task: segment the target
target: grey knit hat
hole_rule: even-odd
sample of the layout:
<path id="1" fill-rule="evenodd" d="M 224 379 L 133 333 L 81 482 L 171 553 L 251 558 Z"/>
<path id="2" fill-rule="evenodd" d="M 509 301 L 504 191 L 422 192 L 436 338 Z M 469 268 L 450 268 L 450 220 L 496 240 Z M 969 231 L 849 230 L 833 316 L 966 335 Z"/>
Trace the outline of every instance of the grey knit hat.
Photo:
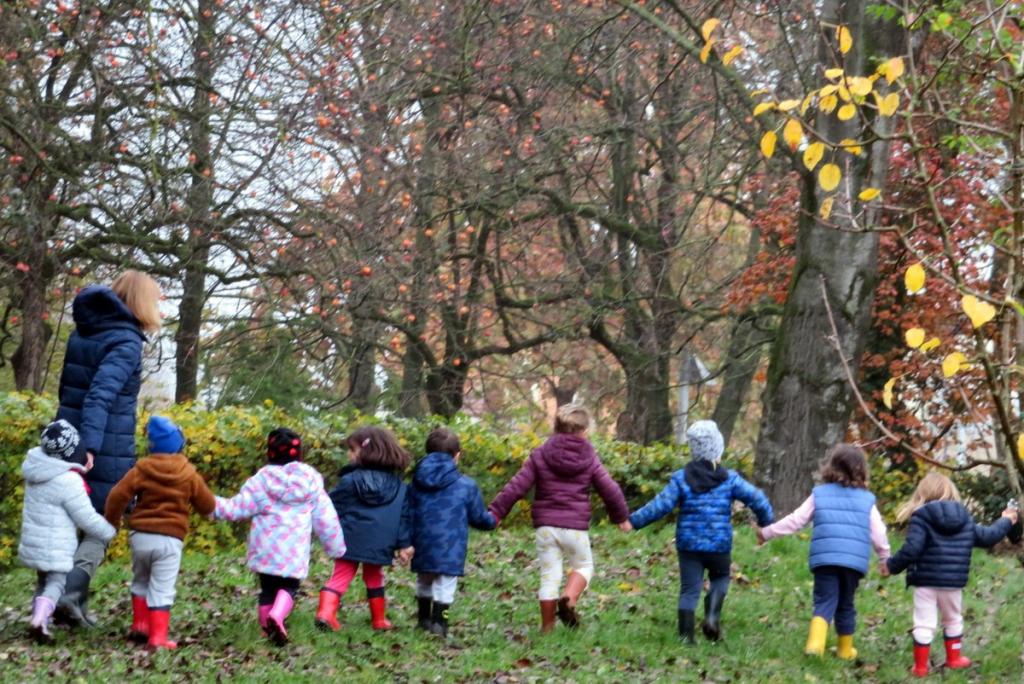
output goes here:
<path id="1" fill-rule="evenodd" d="M 47 425 L 40 437 L 40 445 L 44 453 L 54 458 L 81 465 L 86 463 L 86 451 L 81 443 L 79 434 L 75 427 L 62 418 Z"/>
<path id="2" fill-rule="evenodd" d="M 721 459 L 724 449 L 724 439 L 715 422 L 710 420 L 702 420 L 694 423 L 687 431 L 688 443 L 693 460 L 705 460 L 717 464 Z"/>

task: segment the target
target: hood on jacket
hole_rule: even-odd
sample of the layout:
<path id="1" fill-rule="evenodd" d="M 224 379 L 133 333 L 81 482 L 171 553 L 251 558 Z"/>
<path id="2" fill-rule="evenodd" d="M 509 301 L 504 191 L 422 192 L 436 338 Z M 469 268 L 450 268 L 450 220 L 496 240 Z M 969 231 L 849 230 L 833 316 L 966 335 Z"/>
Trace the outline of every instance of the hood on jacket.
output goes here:
<path id="1" fill-rule="evenodd" d="M 562 477 L 571 477 L 579 474 L 591 466 L 596 457 L 593 446 L 586 438 L 566 433 L 561 433 L 551 436 L 538 450 L 539 456 L 556 474 Z"/>
<path id="2" fill-rule="evenodd" d="M 265 489 L 273 500 L 292 505 L 302 503 L 314 497 L 322 486 L 322 479 L 317 471 L 307 464 L 296 461 L 281 465 L 273 465 L 265 466 L 262 470 Z"/>
<path id="3" fill-rule="evenodd" d="M 22 474 L 27 483 L 38 484 L 47 482 L 69 471 L 82 472 L 83 466 L 47 455 L 40 447 L 35 447 L 29 450 L 22 465 Z"/>
<path id="4" fill-rule="evenodd" d="M 413 476 L 413 482 L 416 487 L 423 490 L 432 491 L 444 489 L 458 480 L 461 474 L 451 454 L 440 452 L 434 452 L 427 455 L 418 465 Z"/>
<path id="5" fill-rule="evenodd" d="M 138 320 L 119 297 L 108 286 L 92 285 L 82 289 L 73 301 L 73 319 L 80 333 L 86 335 L 96 332 L 117 328 L 129 329 L 137 332 L 142 339 L 146 339 Z"/>
<path id="6" fill-rule="evenodd" d="M 693 460 L 684 467 L 684 477 L 687 485 L 696 493 L 700 494 L 716 488 L 728 479 L 729 471 L 724 467 L 708 460 Z"/>
<path id="7" fill-rule="evenodd" d="M 354 488 L 359 499 L 366 505 L 375 507 L 391 503 L 399 494 L 402 484 L 401 479 L 389 471 L 363 467 L 356 465 L 349 465 L 342 469 L 341 476 L 352 474 Z"/>
<path id="8" fill-rule="evenodd" d="M 148 478 L 166 487 L 173 487 L 184 479 L 191 477 L 191 473 L 194 469 L 184 454 L 153 454 L 137 461 L 135 467 Z"/>
<path id="9" fill-rule="evenodd" d="M 919 508 L 914 514 L 922 516 L 927 523 L 942 535 L 951 535 L 957 533 L 972 522 L 971 516 L 963 505 L 954 501 L 932 501 Z"/>

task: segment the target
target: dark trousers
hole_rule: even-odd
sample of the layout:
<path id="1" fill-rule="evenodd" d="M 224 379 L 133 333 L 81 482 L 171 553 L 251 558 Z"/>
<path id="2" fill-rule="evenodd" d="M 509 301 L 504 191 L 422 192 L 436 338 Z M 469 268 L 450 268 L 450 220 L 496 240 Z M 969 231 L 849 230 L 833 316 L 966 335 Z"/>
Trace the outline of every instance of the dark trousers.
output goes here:
<path id="1" fill-rule="evenodd" d="M 814 616 L 822 617 L 828 622 L 835 622 L 836 630 L 839 635 L 853 635 L 856 627 L 856 612 L 854 600 L 855 593 L 862 576 L 860 572 L 849 568 L 837 566 L 819 566 L 813 570 L 814 580 L 813 598 L 814 602 Z"/>
<path id="2" fill-rule="evenodd" d="M 301 581 L 297 578 L 283 577 L 260 573 L 258 576 L 260 584 L 259 605 L 269 605 L 273 604 L 279 590 L 286 590 L 294 599 Z"/>
<path id="3" fill-rule="evenodd" d="M 698 604 L 703 586 L 705 569 L 707 571 L 712 591 L 727 593 L 730 580 L 731 553 L 688 552 L 679 550 L 678 554 L 680 573 L 680 593 L 678 609 L 691 611 L 695 610 Z"/>

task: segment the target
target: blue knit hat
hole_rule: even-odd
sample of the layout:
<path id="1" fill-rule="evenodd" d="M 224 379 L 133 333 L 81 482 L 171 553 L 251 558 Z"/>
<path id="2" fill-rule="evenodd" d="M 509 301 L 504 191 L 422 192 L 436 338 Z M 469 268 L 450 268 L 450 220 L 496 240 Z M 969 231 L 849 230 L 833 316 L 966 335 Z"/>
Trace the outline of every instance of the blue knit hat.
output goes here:
<path id="1" fill-rule="evenodd" d="M 149 420 L 147 426 L 148 450 L 151 453 L 174 454 L 181 453 L 185 445 L 185 438 L 181 429 L 168 418 L 154 414 Z"/>
<path id="2" fill-rule="evenodd" d="M 710 420 L 703 420 L 695 422 L 688 430 L 687 434 L 690 452 L 694 460 L 703 460 L 715 463 L 720 462 L 724 449 L 724 439 L 715 422 Z"/>

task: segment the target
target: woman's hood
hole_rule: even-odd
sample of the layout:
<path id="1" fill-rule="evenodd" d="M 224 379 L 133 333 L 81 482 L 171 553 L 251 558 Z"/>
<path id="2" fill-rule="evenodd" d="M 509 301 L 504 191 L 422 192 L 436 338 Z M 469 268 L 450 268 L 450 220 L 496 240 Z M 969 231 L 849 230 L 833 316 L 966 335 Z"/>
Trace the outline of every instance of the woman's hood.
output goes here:
<path id="1" fill-rule="evenodd" d="M 74 300 L 72 307 L 73 319 L 80 334 L 87 335 L 96 332 L 117 328 L 122 328 L 135 331 L 145 340 L 139 321 L 118 296 L 108 286 L 92 285 L 81 290 Z"/>

